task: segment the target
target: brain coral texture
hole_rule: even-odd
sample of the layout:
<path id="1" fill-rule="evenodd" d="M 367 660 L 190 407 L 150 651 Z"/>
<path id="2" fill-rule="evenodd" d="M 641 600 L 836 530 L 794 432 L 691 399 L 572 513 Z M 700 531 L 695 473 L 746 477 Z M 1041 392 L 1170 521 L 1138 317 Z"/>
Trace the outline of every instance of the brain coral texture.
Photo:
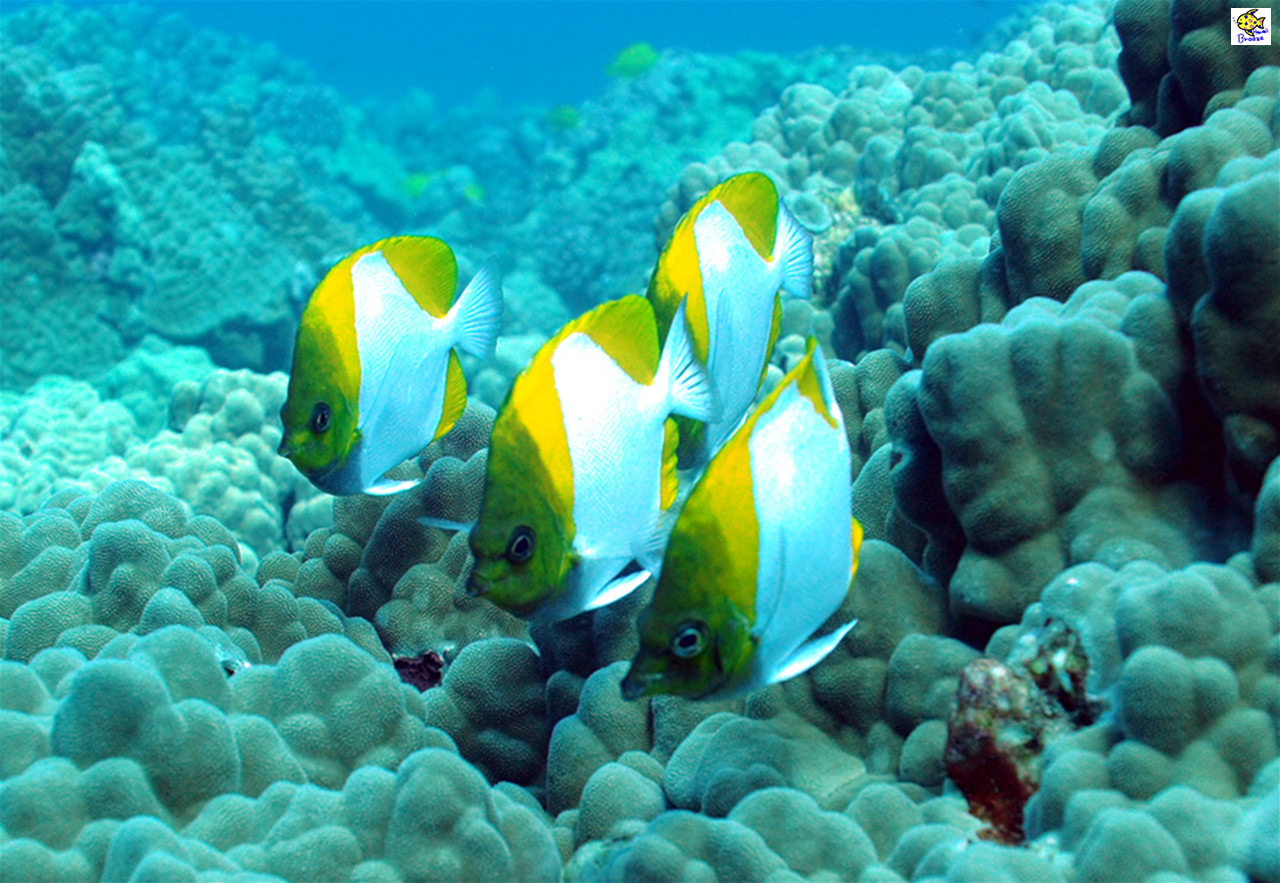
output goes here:
<path id="1" fill-rule="evenodd" d="M 396 473 L 424 480 L 395 498 L 322 496 L 276 454 L 285 375 L 269 372 L 296 319 L 291 283 L 307 290 L 348 228 L 409 223 L 416 204 L 393 184 L 427 154 L 429 98 L 409 99 L 395 122 L 371 122 L 276 53 L 185 28 L 44 7 L 3 19 L 6 151 L 0 162 L 5 285 L 0 450 L 0 880 L 110 881 L 971 880 L 1064 881 L 1280 880 L 1280 58 L 1277 48 L 1225 44 L 1227 7 L 1195 0 L 1040 5 L 1012 18 L 989 50 L 945 67 L 855 63 L 836 52 L 801 64 L 667 54 L 564 132 L 531 124 L 476 149 L 497 156 L 519 140 L 564 192 L 544 209 L 513 202 L 508 250 L 522 250 L 558 215 L 564 266 L 517 265 L 497 362 L 466 368 L 479 390 L 456 427 Z M 708 703 L 661 696 L 625 702 L 619 689 L 652 586 L 564 624 L 529 626 L 465 592 L 472 563 L 464 526 L 478 515 L 494 411 L 513 372 L 583 300 L 581 280 L 630 272 L 590 236 L 589 187 L 660 178 L 666 188 L 617 209 L 654 223 L 620 250 L 643 255 L 710 186 L 745 168 L 764 170 L 817 241 L 814 303 L 787 305 L 769 383 L 799 354 L 811 329 L 826 347 L 853 454 L 853 508 L 867 535 L 841 618 L 860 622 L 825 661 L 797 678 L 741 698 Z M 455 164 L 420 193 L 462 242 L 481 230 L 472 170 Z M 630 180 L 626 153 L 655 130 L 698 153 L 670 152 Z M 60 370 L 46 331 L 55 312 L 84 346 L 83 363 Z M 66 306 L 95 297 L 110 321 L 91 321 Z M 161 75 L 192 86 L 189 104 L 158 85 Z"/>

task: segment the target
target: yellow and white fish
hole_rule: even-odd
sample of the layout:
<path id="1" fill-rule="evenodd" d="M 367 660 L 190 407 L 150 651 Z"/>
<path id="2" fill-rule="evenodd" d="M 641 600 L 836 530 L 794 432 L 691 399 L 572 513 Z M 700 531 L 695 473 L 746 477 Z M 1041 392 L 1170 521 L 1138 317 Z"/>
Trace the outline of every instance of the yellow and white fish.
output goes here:
<path id="1" fill-rule="evenodd" d="M 679 421 L 682 436 L 681 459 L 695 465 L 706 462 L 730 436 L 753 403 L 779 332 L 781 313 L 780 290 L 798 297 L 809 297 L 813 267 L 812 238 L 780 200 L 774 183 L 760 171 L 737 174 L 716 186 L 694 204 L 677 225 L 654 270 L 647 295 L 653 304 L 661 336 L 665 334 L 680 303 L 687 296 L 689 325 L 698 357 L 706 364 L 721 403 L 721 418 L 703 428 Z"/>
<path id="2" fill-rule="evenodd" d="M 383 478 L 385 473 L 449 431 L 466 407 L 466 385 L 455 347 L 484 358 L 493 352 L 503 307 L 500 281 L 488 267 L 481 270 L 456 300 L 457 266 L 453 252 L 443 241 L 429 237 L 406 236 L 385 239 L 359 249 L 334 266 L 315 289 L 303 313 L 297 333 L 287 398 L 280 411 L 284 429 L 280 449 L 317 488 L 332 494 L 393 494 L 417 483 Z"/>
<path id="3" fill-rule="evenodd" d="M 863 531 L 851 515 L 850 454 L 842 418 L 821 353 L 810 339 L 808 354 L 788 373 L 716 455 L 689 496 L 671 533 L 652 603 L 639 619 L 640 648 L 621 687 L 626 699 L 667 692 L 694 698 L 736 696 L 798 675 L 824 658 L 856 623 L 856 619 L 819 638 L 813 633 L 842 606 L 855 571 Z"/>
<path id="4" fill-rule="evenodd" d="M 487 464 L 486 484 L 480 516 L 469 537 L 475 560 L 470 589 L 519 616 L 542 621 L 561 620 L 619 599 L 649 578 L 646 569 L 620 575 L 632 559 L 656 569 L 661 547 L 660 522 L 677 500 L 675 452 L 678 436 L 671 414 L 682 414 L 700 420 L 714 419 L 718 404 L 703 367 L 694 354 L 681 307 L 660 353 L 652 305 L 637 294 L 604 304 L 568 324 L 540 350 L 517 379 L 495 420 Z"/>

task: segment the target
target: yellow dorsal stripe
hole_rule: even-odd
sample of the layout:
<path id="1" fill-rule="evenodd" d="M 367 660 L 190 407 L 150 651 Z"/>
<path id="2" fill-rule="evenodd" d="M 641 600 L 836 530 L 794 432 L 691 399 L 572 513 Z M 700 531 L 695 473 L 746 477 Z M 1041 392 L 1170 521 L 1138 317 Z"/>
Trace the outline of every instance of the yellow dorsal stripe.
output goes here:
<path id="1" fill-rule="evenodd" d="M 650 302 L 638 295 L 628 295 L 614 301 L 607 302 L 585 314 L 569 326 L 590 336 L 637 384 L 652 385 L 655 376 L 659 357 L 658 338 L 653 308 Z"/>
<path id="2" fill-rule="evenodd" d="M 465 377 L 456 351 L 450 351 L 446 377 L 446 384 L 441 418 L 432 439 L 439 439 L 451 430 L 465 409 L 467 398 Z"/>
<path id="3" fill-rule="evenodd" d="M 662 466 L 660 507 L 664 511 L 670 508 L 675 502 L 678 494 L 677 449 L 681 437 L 675 419 L 669 418 L 664 423 L 664 441 L 662 457 Z"/>
<path id="4" fill-rule="evenodd" d="M 838 425 L 822 393 L 822 389 L 814 362 L 813 355 L 816 348 L 816 340 L 812 337 L 807 340 L 805 357 L 779 385 L 779 389 L 794 378 L 800 394 L 811 401 L 816 412 L 833 428 Z"/>
<path id="5" fill-rule="evenodd" d="M 457 285 L 457 268 L 455 256 L 447 244 L 433 237 L 404 236 L 385 239 L 368 247 L 365 251 L 380 251 L 405 288 L 422 308 L 436 318 L 444 318 L 453 303 Z"/>
<path id="6" fill-rule="evenodd" d="M 750 172 L 733 176 L 709 193 L 732 214 L 742 228 L 748 240 L 763 260 L 771 262 L 777 233 L 778 207 L 778 195 L 775 185 L 765 174 L 758 172 Z"/>

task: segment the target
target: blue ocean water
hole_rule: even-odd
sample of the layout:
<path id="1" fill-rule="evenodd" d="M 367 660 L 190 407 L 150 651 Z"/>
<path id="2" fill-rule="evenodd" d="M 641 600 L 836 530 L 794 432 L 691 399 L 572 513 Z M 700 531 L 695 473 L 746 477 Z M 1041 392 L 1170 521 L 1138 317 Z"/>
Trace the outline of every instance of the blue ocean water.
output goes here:
<path id="1" fill-rule="evenodd" d="M 349 98 L 397 96 L 411 88 L 426 89 L 441 108 L 453 107 L 489 92 L 505 105 L 580 103 L 599 94 L 607 84 L 606 66 L 628 45 L 646 41 L 660 51 L 670 48 L 722 54 L 746 50 L 787 53 L 840 45 L 908 54 L 934 49 L 970 49 L 1020 5 L 1010 0 L 757 0 L 539 0 L 443 0 L 439 2 L 391 2 L 387 0 L 295 0 L 211 2 L 200 0 L 162 0 L 145 5 L 162 13 L 179 12 L 194 25 L 274 43 L 284 54 L 308 62 L 322 82 L 337 88 Z M 5 2 L 6 14 L 31 3 Z M 101 5 L 95 2 L 70 2 L 71 7 Z"/>

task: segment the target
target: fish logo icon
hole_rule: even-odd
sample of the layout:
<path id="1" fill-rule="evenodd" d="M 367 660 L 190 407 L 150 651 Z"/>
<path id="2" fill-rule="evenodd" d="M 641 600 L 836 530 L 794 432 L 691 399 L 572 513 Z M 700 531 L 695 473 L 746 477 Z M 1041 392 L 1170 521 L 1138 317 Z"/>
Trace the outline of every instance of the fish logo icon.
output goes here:
<path id="1" fill-rule="evenodd" d="M 1238 45 L 1248 45 L 1267 46 L 1271 45 L 1271 28 L 1267 25 L 1272 16 L 1272 8 L 1255 8 L 1235 7 L 1230 9 L 1229 28 L 1231 42 Z"/>
<path id="2" fill-rule="evenodd" d="M 1257 16 L 1258 10 L 1256 7 L 1243 13 L 1236 17 L 1235 22 L 1237 28 L 1251 37 L 1256 36 L 1255 30 L 1265 29 L 1265 17 Z"/>

